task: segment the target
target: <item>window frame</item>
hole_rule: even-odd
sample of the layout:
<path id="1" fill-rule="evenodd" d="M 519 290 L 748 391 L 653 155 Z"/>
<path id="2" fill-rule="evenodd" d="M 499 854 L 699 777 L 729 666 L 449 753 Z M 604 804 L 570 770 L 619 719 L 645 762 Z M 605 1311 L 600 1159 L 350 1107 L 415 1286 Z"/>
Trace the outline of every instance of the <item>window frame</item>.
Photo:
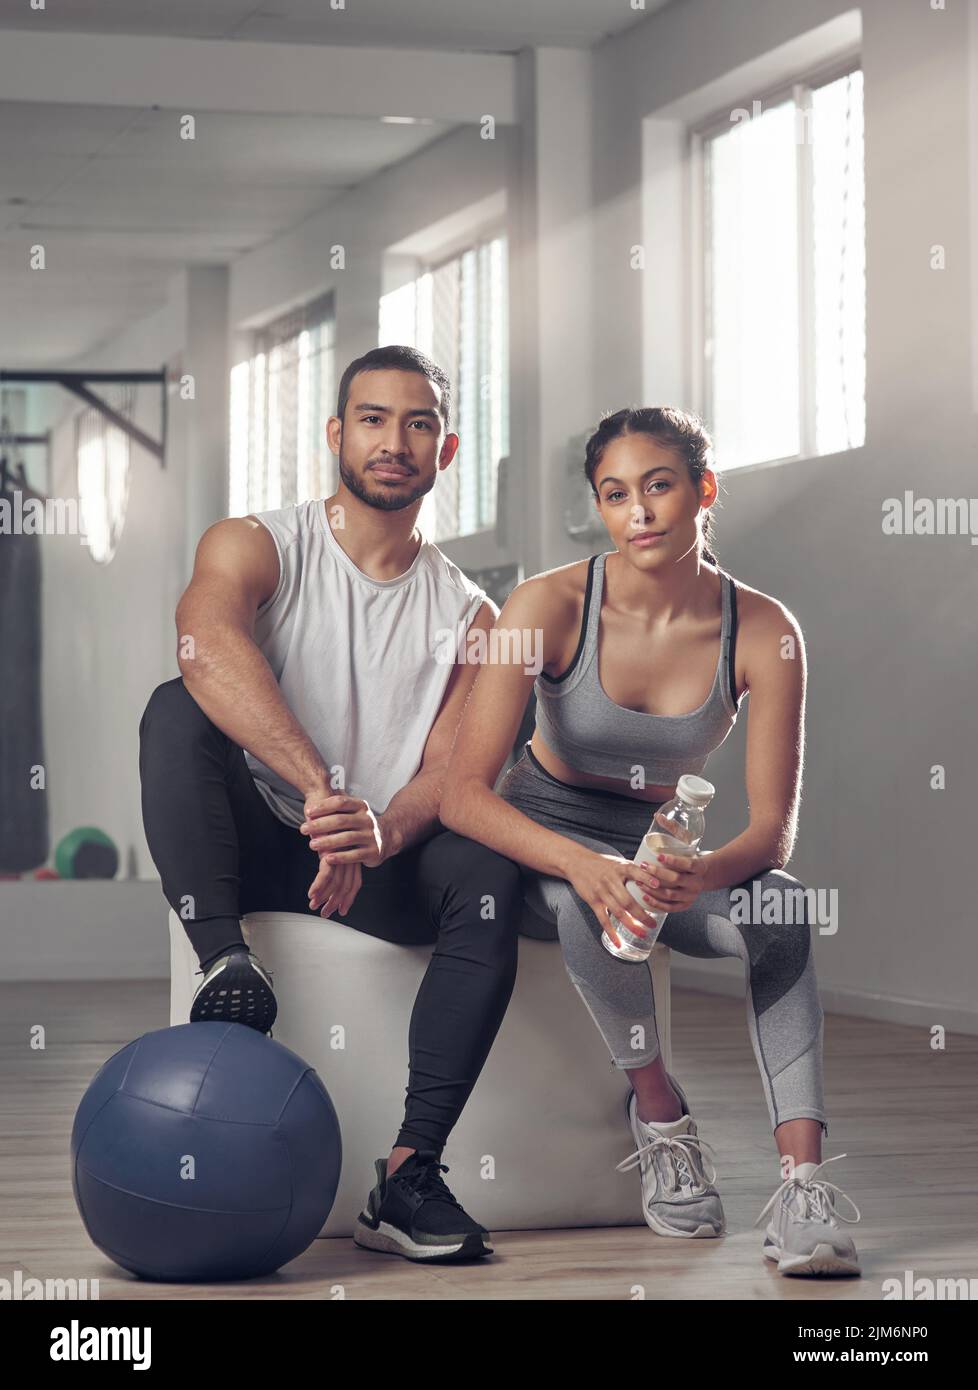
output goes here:
<path id="1" fill-rule="evenodd" d="M 410 276 L 404 278 L 403 283 L 417 282 L 426 274 L 433 275 L 454 261 L 459 261 L 468 252 L 478 253 L 480 249 L 501 238 L 506 244 L 506 284 L 511 287 L 511 262 L 512 234 L 505 215 L 499 215 L 439 244 L 437 249 L 412 254 L 409 258 L 413 263 Z M 499 493 L 497 476 L 495 520 L 487 525 L 461 535 L 441 538 L 435 542 L 446 554 L 449 547 L 470 546 L 496 539 L 499 526 Z M 507 298 L 506 319 L 509 326 L 506 337 L 506 398 L 512 412 L 512 377 L 511 304 Z M 458 433 L 460 403 L 459 382 L 453 379 L 454 417 L 451 433 Z M 508 433 L 512 450 L 512 419 L 510 414 Z"/>
<path id="2" fill-rule="evenodd" d="M 250 325 L 237 333 L 237 351 L 233 353 L 228 375 L 228 443 L 226 469 L 225 505 L 228 515 L 240 516 L 269 509 L 267 498 L 262 508 L 250 508 L 242 513 L 232 512 L 232 439 L 234 428 L 231 414 L 233 397 L 232 374 L 238 366 L 249 365 L 249 425 L 254 421 L 254 375 L 256 358 L 264 355 L 263 418 L 265 433 L 263 447 L 266 452 L 266 483 L 267 479 L 269 359 L 275 348 L 291 343 L 313 328 L 328 327 L 330 340 L 326 350 L 336 354 L 337 310 L 335 289 L 331 286 L 295 303 L 291 309 L 277 312 L 261 323 Z M 254 441 L 249 432 L 249 455 L 245 491 L 250 491 Z M 278 334 L 276 330 L 296 319 L 302 317 L 302 326 L 292 333 Z M 335 395 L 329 403 L 329 415 L 335 412 Z M 333 393 L 338 384 L 334 363 Z"/>
<path id="3" fill-rule="evenodd" d="M 731 130 L 730 111 L 740 108 L 735 101 L 691 124 L 687 130 L 687 244 L 690 248 L 685 280 L 685 317 L 688 334 L 687 370 L 693 409 L 706 421 L 712 417 L 712 391 L 705 353 L 708 334 L 707 312 L 709 300 L 708 221 L 705 194 L 706 146 L 712 138 Z M 819 457 L 816 451 L 815 307 L 813 267 L 814 259 L 814 217 L 812 147 L 809 139 L 795 140 L 798 178 L 799 451 L 791 455 L 742 463 L 728 471 L 738 472 Z M 739 105 L 750 110 L 757 101 L 760 114 L 789 100 L 805 112 L 805 121 L 811 121 L 812 91 L 858 71 L 864 73 L 862 50 L 860 45 L 770 85 Z"/>

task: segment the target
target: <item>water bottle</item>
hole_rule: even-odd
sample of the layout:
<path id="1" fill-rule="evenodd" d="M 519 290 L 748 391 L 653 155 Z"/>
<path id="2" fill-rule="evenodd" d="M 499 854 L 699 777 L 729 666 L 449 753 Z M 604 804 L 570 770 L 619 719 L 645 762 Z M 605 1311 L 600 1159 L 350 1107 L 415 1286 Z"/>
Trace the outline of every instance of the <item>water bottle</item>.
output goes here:
<path id="1" fill-rule="evenodd" d="M 696 855 L 705 830 L 704 811 L 715 795 L 715 786 L 700 777 L 688 773 L 679 778 L 676 796 L 658 809 L 633 861 L 637 864 L 650 862 L 654 870 L 656 857 L 659 853 L 692 857 Z M 629 879 L 625 886 L 641 908 L 656 919 L 656 928 L 648 928 L 646 936 L 639 936 L 621 923 L 612 913 L 611 918 L 621 942 L 617 947 L 604 931 L 601 938 L 603 946 L 616 957 L 630 961 L 647 960 L 669 913 L 651 910 L 643 900 L 644 887 Z"/>

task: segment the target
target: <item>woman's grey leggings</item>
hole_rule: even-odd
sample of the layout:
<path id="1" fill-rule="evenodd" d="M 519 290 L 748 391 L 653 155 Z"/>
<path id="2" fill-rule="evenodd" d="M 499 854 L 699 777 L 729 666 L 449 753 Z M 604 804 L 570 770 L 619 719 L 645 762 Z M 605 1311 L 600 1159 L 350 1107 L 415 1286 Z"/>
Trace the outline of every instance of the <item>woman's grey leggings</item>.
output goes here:
<path id="1" fill-rule="evenodd" d="M 789 1119 L 816 1118 L 827 1136 L 828 1126 L 824 1108 L 822 1064 L 823 1016 L 817 989 L 806 900 L 800 883 L 782 870 L 771 869 L 738 886 L 749 891 L 759 882 L 767 916 L 782 924 L 738 920 L 746 914 L 732 907 L 732 887 L 703 892 L 689 910 L 669 914 L 658 940 L 678 952 L 695 957 L 739 956 L 745 963 L 748 1030 L 761 1075 L 773 1130 Z M 568 881 L 523 867 L 524 898 L 535 914 L 556 927 L 567 971 L 610 1050 L 615 1068 L 637 1068 L 654 1060 L 660 1053 L 649 964 L 619 960 L 604 949 L 597 917 Z M 524 754 L 500 783 L 499 795 L 533 820 L 600 853 L 617 853 L 632 860 L 659 804 L 616 793 L 574 787 L 549 775 L 525 744 Z M 799 890 L 783 912 L 771 911 L 772 891 Z"/>

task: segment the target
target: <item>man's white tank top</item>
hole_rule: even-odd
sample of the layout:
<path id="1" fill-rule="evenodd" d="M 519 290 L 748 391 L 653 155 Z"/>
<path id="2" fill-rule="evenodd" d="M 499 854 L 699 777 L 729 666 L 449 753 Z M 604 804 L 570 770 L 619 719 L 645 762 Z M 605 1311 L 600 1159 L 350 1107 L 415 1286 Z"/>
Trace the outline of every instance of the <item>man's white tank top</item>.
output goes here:
<path id="1" fill-rule="evenodd" d="M 319 751 L 337 790 L 365 800 L 378 815 L 417 772 L 428 736 L 438 712 L 458 653 L 464 651 L 465 632 L 487 595 L 431 542 L 424 541 L 410 568 L 396 578 L 379 581 L 362 572 L 341 547 L 329 522 L 323 498 L 287 507 L 253 514 L 269 531 L 277 548 L 281 575 L 275 593 L 256 613 L 255 640 L 273 671 L 288 705 Z M 287 824 L 298 827 L 303 821 L 303 795 L 246 750 L 244 755 L 257 787 L 272 811 Z"/>

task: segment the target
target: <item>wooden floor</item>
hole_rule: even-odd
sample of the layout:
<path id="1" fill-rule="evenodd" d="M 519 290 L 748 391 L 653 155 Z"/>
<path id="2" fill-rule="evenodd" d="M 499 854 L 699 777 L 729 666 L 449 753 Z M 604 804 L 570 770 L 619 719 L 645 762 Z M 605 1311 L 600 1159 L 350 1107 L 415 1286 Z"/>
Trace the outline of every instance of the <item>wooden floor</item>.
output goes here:
<path id="1" fill-rule="evenodd" d="M 946 1052 L 932 1052 L 927 1030 L 826 1016 L 826 1094 L 830 1131 L 823 1155 L 848 1154 L 822 1172 L 854 1200 L 863 1217 L 851 1230 L 863 1263 L 862 1279 L 786 1279 L 761 1257 L 762 1228 L 752 1224 L 779 1181 L 776 1153 L 740 1000 L 673 990 L 673 1070 L 691 1095 L 700 1132 L 718 1153 L 718 1183 L 730 1232 L 724 1239 L 687 1241 L 659 1237 L 645 1227 L 492 1234 L 495 1256 L 472 1265 L 435 1268 L 359 1250 L 348 1240 L 317 1240 L 306 1254 L 271 1279 L 224 1286 L 167 1286 L 135 1280 L 90 1245 L 71 1193 L 68 1150 L 73 1111 L 101 1062 L 132 1038 L 169 1023 L 164 982 L 0 985 L 0 1277 L 98 1278 L 100 1299 L 329 1299 L 338 1295 L 360 1299 L 632 1299 L 639 1285 L 647 1299 L 880 1300 L 885 1278 L 978 1278 L 978 1037 L 948 1036 Z M 45 1050 L 30 1049 L 30 1030 L 39 1024 L 46 1030 Z M 364 1173 L 364 1196 L 374 1178 Z M 635 1169 L 636 1209 L 641 1201 Z"/>

